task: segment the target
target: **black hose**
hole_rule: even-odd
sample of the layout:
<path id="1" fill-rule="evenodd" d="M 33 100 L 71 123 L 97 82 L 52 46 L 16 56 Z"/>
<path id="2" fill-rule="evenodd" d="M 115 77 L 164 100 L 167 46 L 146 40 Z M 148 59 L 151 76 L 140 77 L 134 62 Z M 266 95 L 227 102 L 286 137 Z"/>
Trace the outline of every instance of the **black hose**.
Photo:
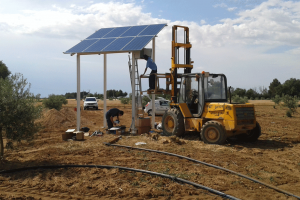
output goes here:
<path id="1" fill-rule="evenodd" d="M 99 165 L 52 165 L 48 166 L 38 166 L 21 168 L 8 170 L 0 171 L 0 174 L 10 173 L 23 171 L 28 170 L 46 169 L 65 168 L 102 168 L 111 169 L 116 168 L 122 170 L 145 173 L 158 176 L 165 178 L 167 178 L 177 182 L 185 183 L 193 186 L 199 188 L 206 190 L 210 192 L 218 195 L 224 198 L 235 200 L 239 200 L 238 198 L 231 196 L 217 190 L 192 182 L 191 182 L 187 180 L 164 174 L 145 170 L 130 168 L 117 166 Z"/>
<path id="2" fill-rule="evenodd" d="M 122 147 L 127 148 L 140 150 L 147 151 L 169 155 L 174 156 L 192 161 L 198 163 L 211 167 L 226 171 L 234 174 L 239 176 L 250 180 L 254 182 L 258 183 L 275 190 L 277 191 L 296 198 L 300 199 L 300 197 L 286 191 L 278 188 L 274 186 L 264 183 L 250 177 L 236 172 L 222 167 L 207 163 L 197 160 L 187 157 L 176 154 L 160 151 L 156 150 L 140 148 L 137 148 L 129 146 L 119 145 L 107 143 L 104 143 L 105 145 L 110 146 Z"/>

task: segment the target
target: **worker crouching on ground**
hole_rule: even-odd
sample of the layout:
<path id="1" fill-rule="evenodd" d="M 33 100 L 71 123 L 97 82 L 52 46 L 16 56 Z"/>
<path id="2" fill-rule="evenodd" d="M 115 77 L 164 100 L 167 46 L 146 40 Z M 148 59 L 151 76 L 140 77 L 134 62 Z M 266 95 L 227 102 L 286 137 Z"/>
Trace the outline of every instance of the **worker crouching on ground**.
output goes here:
<path id="1" fill-rule="evenodd" d="M 110 109 L 106 114 L 106 117 L 108 129 L 112 128 L 114 124 L 115 125 L 116 125 L 113 120 L 114 117 L 117 117 L 118 122 L 119 120 L 119 116 L 121 116 L 125 113 L 124 112 L 116 108 L 114 108 Z"/>
<path id="2" fill-rule="evenodd" d="M 157 65 L 155 63 L 149 56 L 145 55 L 144 54 L 144 58 L 147 62 L 144 74 L 143 75 L 146 73 L 148 67 L 149 68 L 152 70 L 151 73 L 150 77 L 149 78 L 149 89 L 155 89 L 155 80 L 156 76 L 155 75 L 157 72 Z"/>

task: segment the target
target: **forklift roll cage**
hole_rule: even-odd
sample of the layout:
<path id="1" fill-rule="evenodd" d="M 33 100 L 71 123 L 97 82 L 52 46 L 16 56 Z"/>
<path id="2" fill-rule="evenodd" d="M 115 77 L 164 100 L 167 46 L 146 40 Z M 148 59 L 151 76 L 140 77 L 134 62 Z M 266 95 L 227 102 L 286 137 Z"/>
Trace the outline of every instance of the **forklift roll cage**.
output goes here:
<path id="1" fill-rule="evenodd" d="M 199 117 L 202 115 L 204 108 L 206 102 L 227 102 L 227 80 L 225 74 L 211 74 L 207 73 L 201 74 L 194 73 L 192 74 L 181 74 L 181 82 L 178 94 L 177 103 L 186 103 L 193 117 Z M 172 104 L 175 105 L 177 104 Z"/>

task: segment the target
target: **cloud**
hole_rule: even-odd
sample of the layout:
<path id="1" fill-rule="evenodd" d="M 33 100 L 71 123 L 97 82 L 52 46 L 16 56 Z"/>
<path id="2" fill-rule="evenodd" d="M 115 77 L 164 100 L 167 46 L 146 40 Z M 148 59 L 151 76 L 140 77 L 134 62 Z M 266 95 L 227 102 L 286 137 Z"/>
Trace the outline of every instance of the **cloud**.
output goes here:
<path id="1" fill-rule="evenodd" d="M 124 26 L 133 25 L 159 23 L 165 22 L 168 20 L 153 19 L 149 13 L 142 13 L 142 7 L 130 3 L 124 4 L 116 2 L 110 2 L 108 3 L 98 3 L 87 6 L 77 6 L 74 4 L 67 8 L 63 8 L 55 5 L 45 10 L 22 10 L 22 12 L 18 14 L 0 14 L 0 32 L 4 29 L 16 34 L 20 34 L 35 35 L 41 37 L 59 37 L 83 39 L 96 30 L 105 27 Z"/>
<path id="2" fill-rule="evenodd" d="M 219 7 L 223 8 L 227 8 L 228 6 L 224 3 L 220 3 L 222 4 L 216 4 L 212 6 L 215 8 Z"/>
<path id="3" fill-rule="evenodd" d="M 236 10 L 238 8 L 236 7 L 233 7 L 226 9 L 231 12 L 232 11 Z"/>
<path id="4" fill-rule="evenodd" d="M 20 13 L 16 14 L 0 14 L 0 32 L 10 32 L 18 34 L 24 34 L 41 37 L 55 37 L 82 40 L 99 28 L 134 25 L 160 23 L 170 23 L 170 20 L 155 18 L 151 17 L 151 13 L 142 13 L 142 7 L 131 3 L 108 2 L 110 3 L 96 3 L 86 6 L 79 6 L 72 4 L 66 8 L 55 5 L 50 8 L 43 10 L 24 10 Z M 191 38 L 203 46 L 222 46 L 227 44 L 260 45 L 292 45 L 290 46 L 300 45 L 300 2 L 274 0 L 270 0 L 259 5 L 253 9 L 245 10 L 238 12 L 236 18 L 223 19 L 216 25 L 208 25 L 205 20 L 201 20 L 200 24 L 182 21 L 177 22 L 178 24 L 191 25 Z M 228 7 L 225 3 L 213 5 L 215 7 Z M 236 8 L 227 8 L 233 10 Z"/>
<path id="5" fill-rule="evenodd" d="M 288 53 L 295 55 L 300 55 L 300 47 L 298 48 L 296 48 L 288 51 Z"/>
<path id="6" fill-rule="evenodd" d="M 237 18 L 230 19 L 230 18 L 221 20 L 219 24 L 213 25 L 205 25 L 194 27 L 198 30 L 195 37 L 202 45 L 209 46 L 221 46 L 227 44 L 242 44 L 247 45 L 251 44 L 260 45 L 283 45 L 300 46 L 300 2 L 271 0 L 261 4 L 253 9 L 241 11 L 237 14 Z"/>

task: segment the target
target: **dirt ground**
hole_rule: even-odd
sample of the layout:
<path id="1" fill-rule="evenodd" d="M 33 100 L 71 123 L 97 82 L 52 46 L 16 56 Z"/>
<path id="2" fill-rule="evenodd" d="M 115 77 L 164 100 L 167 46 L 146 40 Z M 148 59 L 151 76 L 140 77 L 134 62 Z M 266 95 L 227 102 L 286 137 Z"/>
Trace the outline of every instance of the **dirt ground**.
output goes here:
<path id="1" fill-rule="evenodd" d="M 34 141 L 16 146 L 14 150 L 5 150 L 5 159 L 1 161 L 0 171 L 5 170 L 31 166 L 77 164 L 84 165 L 113 165 L 147 170 L 176 176 L 220 191 L 241 199 L 279 199 L 296 199 L 259 184 L 230 173 L 182 159 L 162 154 L 115 147 L 109 147 L 102 144 L 117 138 L 112 134 L 105 134 L 101 136 L 85 137 L 85 141 L 62 141 L 62 135 L 67 129 L 76 128 L 76 113 L 74 109 L 76 102 L 70 99 L 68 104 L 59 111 L 53 110 L 45 110 L 43 117 L 40 121 L 44 127 L 37 135 Z M 115 144 L 165 151 L 181 155 L 226 168 L 251 177 L 289 192 L 300 197 L 300 113 L 295 114 L 291 119 L 285 116 L 286 108 L 275 107 L 268 101 L 254 101 L 257 119 L 262 129 L 262 135 L 256 143 L 228 143 L 224 145 L 214 145 L 204 144 L 200 139 L 199 134 L 193 133 L 185 135 L 181 140 L 181 144 L 174 142 L 168 137 L 161 136 L 157 137 L 146 135 L 133 136 L 127 133 Z M 207 191 L 167 179 L 140 173 L 129 172 L 116 169 L 76 168 L 56 169 L 26 171 L 0 175 L 0 199 L 151 199 L 223 199 Z M 91 133 L 98 129 L 103 132 L 103 103 L 99 102 L 100 110 L 81 110 L 81 127 L 89 127 Z M 115 107 L 124 110 L 124 114 L 120 119 L 122 125 L 131 126 L 131 107 L 122 105 L 117 101 L 109 101 L 108 109 Z M 146 142 L 141 146 L 135 146 L 136 142 Z M 162 116 L 156 116 L 156 122 L 160 122 Z"/>

